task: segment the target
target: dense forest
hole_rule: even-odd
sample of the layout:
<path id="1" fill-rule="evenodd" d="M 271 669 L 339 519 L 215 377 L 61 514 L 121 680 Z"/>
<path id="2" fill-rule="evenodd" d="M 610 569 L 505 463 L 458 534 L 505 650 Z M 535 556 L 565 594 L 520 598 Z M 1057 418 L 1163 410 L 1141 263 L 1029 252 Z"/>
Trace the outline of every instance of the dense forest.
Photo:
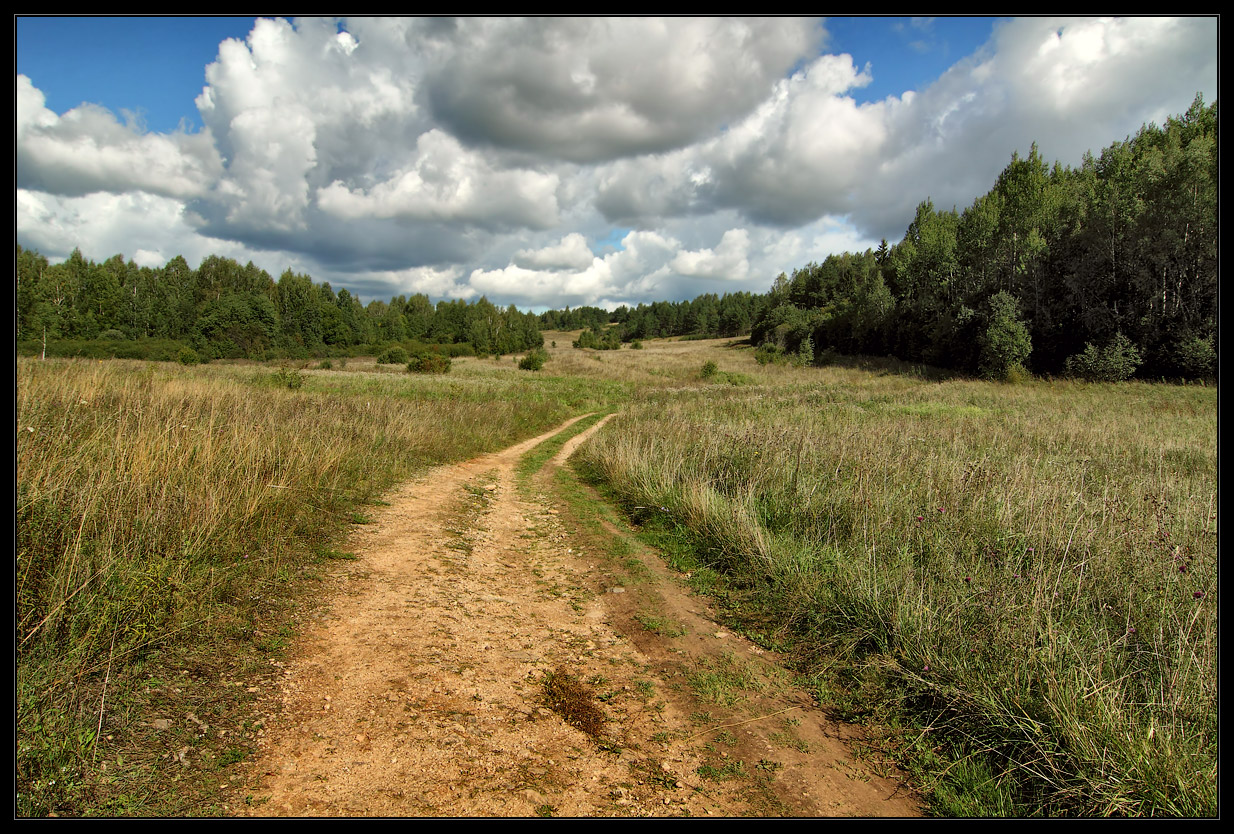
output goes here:
<path id="1" fill-rule="evenodd" d="M 397 341 L 467 346 L 479 355 L 518 353 L 544 344 L 539 329 L 585 330 L 580 347 L 617 347 L 620 343 L 659 337 L 750 337 L 764 357 L 790 355 L 817 362 L 838 354 L 887 355 L 998 379 L 1024 372 L 1078 375 L 1096 379 L 1153 378 L 1216 378 L 1218 109 L 1197 97 L 1187 113 L 1085 157 L 1079 169 L 1046 164 L 1034 144 L 1026 159 L 1015 154 L 992 188 L 960 213 L 922 201 L 901 242 L 860 253 L 842 253 L 779 275 L 766 295 L 743 292 L 606 310 L 590 306 L 532 314 L 479 301 L 432 301 L 422 294 L 362 304 L 353 294 L 288 270 L 275 282 L 266 271 L 217 256 L 207 257 L 195 271 L 179 256 L 160 269 L 141 267 L 119 255 L 97 265 L 76 251 L 61 265 L 17 246 L 16 330 L 19 350 L 32 351 L 36 343 L 59 343 L 61 354 L 84 351 L 79 342 L 110 342 L 112 354 L 159 358 L 157 343 L 190 345 L 203 357 L 298 357 L 354 353 Z"/>
<path id="2" fill-rule="evenodd" d="M 771 299 L 752 326 L 752 341 L 775 351 L 819 358 L 830 353 L 887 355 L 1002 379 L 1022 369 L 1037 373 L 1078 375 L 1096 379 L 1149 378 L 1214 378 L 1217 371 L 1218 170 L 1217 103 L 1206 106 L 1199 96 L 1186 114 L 1161 126 L 1149 125 L 1074 169 L 1042 161 L 1035 144 L 1026 159 L 1015 154 L 990 191 L 962 212 L 939 210 L 927 198 L 898 244 L 859 254 L 843 253 L 780 275 L 771 289 Z"/>
<path id="3" fill-rule="evenodd" d="M 17 247 L 17 341 L 28 351 L 45 340 L 58 344 L 60 353 L 98 353 L 97 343 L 87 349 L 81 342 L 108 343 L 111 354 L 155 359 L 178 345 L 191 346 L 201 358 L 266 358 L 341 355 L 369 351 L 376 345 L 410 342 L 469 345 L 468 351 L 483 355 L 521 352 L 543 345 L 536 315 L 519 312 L 513 305 L 501 310 L 484 298 L 473 303 L 440 300 L 435 306 L 422 294 L 363 304 L 345 288 L 335 292 L 329 283 L 316 284 L 309 276 L 285 271 L 277 281 L 250 262 L 243 266 L 231 259 L 210 255 L 194 270 L 178 255 L 160 269 L 141 267 L 117 255 L 98 265 L 76 251 L 62 264 L 50 264 L 42 255 Z"/>

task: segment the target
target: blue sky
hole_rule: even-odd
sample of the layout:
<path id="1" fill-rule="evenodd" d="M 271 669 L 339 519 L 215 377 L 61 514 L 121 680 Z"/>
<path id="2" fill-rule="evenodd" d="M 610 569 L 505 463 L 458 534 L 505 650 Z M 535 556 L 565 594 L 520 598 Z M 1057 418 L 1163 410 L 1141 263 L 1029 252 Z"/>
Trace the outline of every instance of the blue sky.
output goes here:
<path id="1" fill-rule="evenodd" d="M 765 291 L 777 274 L 834 252 L 898 241 L 921 199 L 962 209 L 989 188 L 1010 157 L 1036 141 L 1045 157 L 1068 164 L 1188 107 L 1197 92 L 1211 102 L 1217 94 L 1218 31 L 1215 18 L 754 18 L 332 19 L 19 17 L 15 20 L 17 241 L 57 261 L 76 247 L 97 260 L 117 253 L 155 267 L 179 253 L 194 264 L 210 253 L 252 261 L 276 275 L 289 267 L 371 298 L 423 291 L 435 299 L 479 297 L 532 309 L 690 298 L 702 292 Z"/>

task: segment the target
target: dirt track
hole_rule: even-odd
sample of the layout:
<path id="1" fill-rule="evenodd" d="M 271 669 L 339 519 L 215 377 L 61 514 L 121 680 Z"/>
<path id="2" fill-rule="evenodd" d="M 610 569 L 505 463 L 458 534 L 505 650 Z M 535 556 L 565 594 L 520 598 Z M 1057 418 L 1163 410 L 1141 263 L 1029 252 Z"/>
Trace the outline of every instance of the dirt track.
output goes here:
<path id="1" fill-rule="evenodd" d="M 761 651 L 711 622 L 704 602 L 690 595 L 653 555 L 643 554 L 639 580 L 620 583 L 622 569 L 585 553 L 562 520 L 565 510 L 534 489 L 520 491 L 513 470 L 521 455 L 565 426 L 497 453 L 432 471 L 389 495 L 374 522 L 359 529 L 350 545 L 359 558 L 334 575 L 338 593 L 286 666 L 254 767 L 253 816 L 853 816 L 911 816 L 919 809 L 894 776 L 884 779 L 847 754 L 845 729 L 832 724 Z M 544 699 L 544 677 L 555 671 L 583 683 L 606 719 L 603 732 L 590 735 L 568 724 Z M 535 485 L 549 493 L 547 477 L 594 428 L 569 443 L 542 473 Z M 673 627 L 648 629 L 651 614 Z M 720 688 L 708 697 L 708 681 Z"/>

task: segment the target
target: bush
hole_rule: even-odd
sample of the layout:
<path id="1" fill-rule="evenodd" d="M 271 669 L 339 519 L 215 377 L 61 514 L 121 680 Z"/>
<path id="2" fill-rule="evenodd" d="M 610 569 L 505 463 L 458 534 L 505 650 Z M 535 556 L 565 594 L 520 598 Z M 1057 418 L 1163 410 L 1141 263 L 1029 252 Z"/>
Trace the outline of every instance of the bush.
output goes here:
<path id="1" fill-rule="evenodd" d="M 1177 343 L 1169 353 L 1169 358 L 1176 372 L 1185 379 L 1194 379 L 1211 380 L 1217 378 L 1217 358 L 1213 336 L 1210 335 L 1204 338 L 1195 338 L 1185 339 Z"/>
<path id="2" fill-rule="evenodd" d="M 644 349 L 642 343 L 640 340 L 633 340 L 630 345 L 631 349 L 638 350 Z"/>
<path id="3" fill-rule="evenodd" d="M 518 367 L 523 370 L 540 371 L 549 357 L 543 349 L 534 349 L 526 354 L 519 363 Z"/>
<path id="4" fill-rule="evenodd" d="M 759 365 L 778 364 L 783 362 L 784 358 L 777 346 L 773 344 L 764 344 L 757 349 L 755 356 L 756 361 Z"/>
<path id="5" fill-rule="evenodd" d="M 332 369 L 333 366 L 331 360 L 325 359 L 319 363 L 318 368 L 320 369 L 327 370 Z"/>
<path id="6" fill-rule="evenodd" d="M 813 365 L 815 360 L 813 338 L 807 335 L 801 342 L 798 351 L 796 355 L 794 364 L 801 366 Z"/>
<path id="7" fill-rule="evenodd" d="M 281 368 L 271 376 L 275 385 L 279 387 L 285 387 L 291 390 L 298 390 L 303 386 L 305 379 L 300 370 L 285 368 Z"/>
<path id="8" fill-rule="evenodd" d="M 177 355 L 177 360 L 180 364 L 190 366 L 200 364 L 201 360 L 197 352 L 192 347 L 184 346 L 179 351 Z"/>
<path id="9" fill-rule="evenodd" d="M 1132 376 L 1141 363 L 1141 355 L 1132 342 L 1119 331 L 1104 348 L 1099 350 L 1092 343 L 1087 343 L 1084 352 L 1068 357 L 1064 364 L 1064 373 L 1068 376 L 1081 378 L 1089 381 L 1112 382 L 1126 380 Z"/>
<path id="10" fill-rule="evenodd" d="M 700 372 L 701 379 L 709 379 L 715 376 L 718 371 L 718 365 L 714 361 L 710 361 L 705 362 Z"/>
<path id="11" fill-rule="evenodd" d="M 378 364 L 405 364 L 410 360 L 406 350 L 401 346 L 396 345 L 388 348 L 379 354 L 376 360 Z"/>
<path id="12" fill-rule="evenodd" d="M 448 357 L 433 353 L 423 353 L 411 358 L 407 365 L 407 370 L 411 373 L 440 374 L 449 373 L 453 361 Z"/>
<path id="13" fill-rule="evenodd" d="M 1019 314 L 1019 301 L 1012 295 L 1003 290 L 990 298 L 988 324 L 980 340 L 980 369 L 983 375 L 990 379 L 1005 380 L 1017 369 L 1021 369 L 1032 350 L 1030 335 Z"/>
<path id="14" fill-rule="evenodd" d="M 99 334 L 98 338 L 101 340 L 122 341 L 127 341 L 128 337 L 122 331 L 115 329 L 108 329 Z"/>

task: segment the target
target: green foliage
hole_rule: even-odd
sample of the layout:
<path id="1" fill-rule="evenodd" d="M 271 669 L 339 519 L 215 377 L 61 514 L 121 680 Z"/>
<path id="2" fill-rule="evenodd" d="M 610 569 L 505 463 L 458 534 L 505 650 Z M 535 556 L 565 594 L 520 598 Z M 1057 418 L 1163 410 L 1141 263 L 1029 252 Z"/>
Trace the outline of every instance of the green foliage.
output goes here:
<path id="1" fill-rule="evenodd" d="M 643 349 L 643 343 L 639 340 L 636 339 L 631 342 L 630 347 L 635 350 L 639 350 Z"/>
<path id="2" fill-rule="evenodd" d="M 620 348 L 621 342 L 618 332 L 609 328 L 602 332 L 589 328 L 581 333 L 578 339 L 573 342 L 573 347 L 580 349 L 607 350 L 616 350 Z"/>
<path id="3" fill-rule="evenodd" d="M 414 355 L 407 364 L 407 369 L 409 373 L 432 374 L 445 374 L 451 370 L 452 360 L 447 356 L 430 352 Z"/>
<path id="4" fill-rule="evenodd" d="M 527 353 L 518 363 L 518 367 L 523 370 L 540 371 L 548 359 L 548 353 L 541 348 L 538 348 Z"/>
<path id="5" fill-rule="evenodd" d="M 705 380 L 709 379 L 715 376 L 718 371 L 718 366 L 716 362 L 709 360 L 705 362 L 700 371 L 700 377 Z"/>
<path id="6" fill-rule="evenodd" d="M 1215 380 L 1217 376 L 1217 355 L 1214 345 L 1214 336 L 1211 334 L 1205 337 L 1186 338 L 1176 342 L 1168 352 L 1170 370 L 1180 378 L 1191 380 Z"/>
<path id="7" fill-rule="evenodd" d="M 815 354 L 813 340 L 811 336 L 807 336 L 802 341 L 795 358 L 795 364 L 805 366 L 814 364 L 815 358 Z"/>
<path id="8" fill-rule="evenodd" d="M 785 362 L 786 358 L 782 352 L 773 344 L 763 344 L 755 351 L 755 357 L 757 364 L 761 365 L 774 364 L 781 364 Z"/>
<path id="9" fill-rule="evenodd" d="M 1140 353 L 1128 338 L 1119 331 L 1104 348 L 1099 349 L 1088 343 L 1083 352 L 1067 358 L 1064 368 L 1066 375 L 1091 381 L 1110 382 L 1122 381 L 1131 378 L 1142 361 Z"/>
<path id="10" fill-rule="evenodd" d="M 305 380 L 305 376 L 300 370 L 292 368 L 279 368 L 272 376 L 274 383 L 278 387 L 285 387 L 291 390 L 297 390 L 303 387 Z"/>
<path id="11" fill-rule="evenodd" d="M 177 360 L 180 364 L 189 366 L 199 364 L 201 359 L 196 351 L 191 347 L 185 346 L 180 349 L 177 355 Z"/>
<path id="12" fill-rule="evenodd" d="M 407 350 L 401 346 L 395 345 L 384 350 L 378 355 L 376 360 L 378 364 L 408 364 L 409 358 Z"/>
<path id="13" fill-rule="evenodd" d="M 1015 297 L 1003 290 L 990 298 L 988 324 L 981 340 L 980 368 L 984 376 L 993 379 L 1005 380 L 1016 369 L 1022 368 L 1032 351 L 1031 339 L 1027 328 L 1019 316 L 1019 304 Z"/>

